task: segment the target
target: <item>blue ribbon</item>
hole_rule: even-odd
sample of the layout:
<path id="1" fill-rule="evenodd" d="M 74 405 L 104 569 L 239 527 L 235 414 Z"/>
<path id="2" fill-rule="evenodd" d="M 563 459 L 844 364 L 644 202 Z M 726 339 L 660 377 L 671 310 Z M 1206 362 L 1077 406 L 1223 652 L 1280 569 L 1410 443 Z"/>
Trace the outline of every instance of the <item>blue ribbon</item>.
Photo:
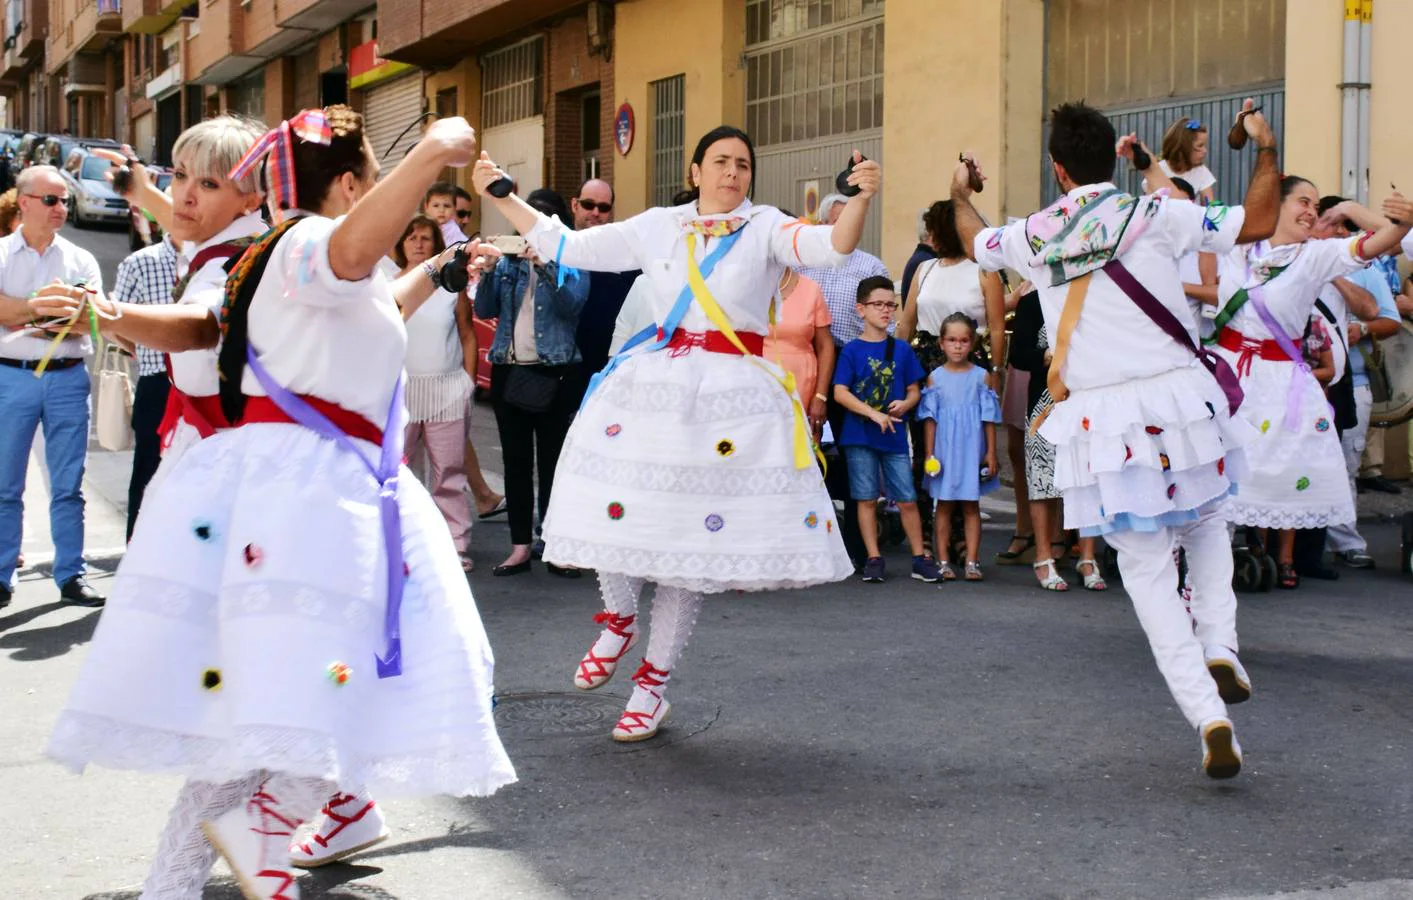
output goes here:
<path id="1" fill-rule="evenodd" d="M 400 611 L 404 590 L 403 557 L 400 516 L 397 500 L 398 477 L 403 451 L 404 433 L 398 417 L 403 404 L 405 379 L 400 373 L 391 401 L 378 464 L 374 465 L 340 428 L 300 397 L 280 385 L 260 362 L 254 347 L 247 345 L 247 363 L 268 397 L 295 422 L 337 443 L 357 457 L 378 484 L 380 512 L 387 562 L 387 598 L 384 623 L 384 655 L 375 655 L 379 679 L 400 675 L 402 671 L 400 631 Z"/>
<path id="2" fill-rule="evenodd" d="M 660 327 L 655 324 L 648 326 L 630 338 L 604 368 L 591 377 L 581 405 L 581 410 L 605 378 L 613 372 L 628 356 L 633 349 L 655 337 L 655 341 L 645 352 L 655 352 L 665 347 L 685 316 L 694 299 L 690 285 L 684 285 L 677 300 Z M 717 264 L 736 242 L 744 229 L 745 225 L 722 238 L 719 244 L 699 265 L 703 279 L 709 277 Z"/>
<path id="3" fill-rule="evenodd" d="M 557 289 L 562 289 L 565 283 L 567 274 L 572 273 L 578 276 L 578 270 L 571 267 L 566 267 L 561 263 L 562 255 L 564 251 L 566 242 L 566 236 L 561 234 L 554 261 L 557 269 L 557 281 L 556 285 Z"/>

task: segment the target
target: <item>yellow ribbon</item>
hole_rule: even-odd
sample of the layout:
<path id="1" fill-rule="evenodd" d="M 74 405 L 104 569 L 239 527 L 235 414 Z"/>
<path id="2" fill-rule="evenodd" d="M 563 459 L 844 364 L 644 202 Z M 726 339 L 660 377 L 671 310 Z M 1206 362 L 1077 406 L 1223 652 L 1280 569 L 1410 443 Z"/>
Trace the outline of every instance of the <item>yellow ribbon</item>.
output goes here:
<path id="1" fill-rule="evenodd" d="M 806 424 L 806 417 L 798 396 L 796 384 L 793 374 L 787 371 L 783 377 L 777 375 L 758 357 L 750 353 L 734 331 L 726 314 L 714 298 L 701 273 L 695 255 L 695 233 L 689 232 L 686 236 L 688 267 L 688 283 L 694 298 L 712 324 L 745 356 L 767 373 L 786 393 L 791 402 L 794 421 L 793 447 L 795 467 L 800 470 L 810 467 L 812 456 L 818 456 L 818 451 L 811 452 L 811 440 Z"/>
<path id="2" fill-rule="evenodd" d="M 67 337 L 82 314 L 81 312 L 68 322 L 52 341 L 34 369 L 34 378 L 42 377 L 51 359 L 63 340 Z M 91 304 L 85 304 L 89 318 L 89 322 L 94 343 L 95 354 L 101 351 L 101 340 L 98 333 L 97 315 Z"/>

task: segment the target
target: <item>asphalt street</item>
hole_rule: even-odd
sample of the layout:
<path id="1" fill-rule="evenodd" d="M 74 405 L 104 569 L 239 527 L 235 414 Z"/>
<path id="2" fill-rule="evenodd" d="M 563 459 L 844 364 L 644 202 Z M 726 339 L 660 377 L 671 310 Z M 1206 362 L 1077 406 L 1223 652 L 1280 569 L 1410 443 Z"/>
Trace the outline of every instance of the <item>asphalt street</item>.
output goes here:
<path id="1" fill-rule="evenodd" d="M 1237 780 L 1213 783 L 1201 775 L 1199 742 L 1169 697 L 1122 591 L 1049 594 L 1036 589 L 1029 569 L 988 566 L 986 583 L 927 586 L 901 577 L 907 556 L 894 550 L 884 586 L 848 582 L 798 592 L 725 596 L 710 600 L 669 690 L 675 711 L 657 741 L 623 747 L 607 737 L 628 692 L 627 672 L 596 693 L 576 693 L 569 679 L 596 631 L 594 582 L 558 580 L 537 566 L 530 575 L 498 580 L 489 573 L 509 547 L 503 518 L 474 528 L 472 587 L 497 655 L 498 721 L 521 780 L 490 799 L 431 798 L 385 804 L 394 838 L 368 854 L 302 877 L 303 896 L 315 900 L 461 900 L 465 898 L 1294 898 L 1360 900 L 1413 897 L 1413 580 L 1397 572 L 1397 530 L 1387 519 L 1362 523 L 1380 568 L 1287 592 L 1241 595 L 1242 657 L 1256 685 L 1253 700 L 1232 710 L 1247 763 Z M 0 898 L 134 900 L 178 780 L 95 769 L 78 778 L 43 758 L 43 747 L 101 613 L 60 607 L 48 570 L 42 468 L 35 464 L 27 497 L 26 554 L 14 604 L 0 615 L 0 805 L 8 831 L 0 853 Z M 103 591 L 118 561 L 126 475 L 124 455 L 95 453 L 89 468 L 89 539 Z M 498 472 L 500 452 L 488 410 L 481 409 L 475 434 L 484 466 Z M 117 232 L 76 232 L 112 269 L 125 238 Z M 1001 547 L 1011 525 L 998 513 L 985 532 L 984 560 Z M 238 898 L 222 866 L 206 897 Z"/>

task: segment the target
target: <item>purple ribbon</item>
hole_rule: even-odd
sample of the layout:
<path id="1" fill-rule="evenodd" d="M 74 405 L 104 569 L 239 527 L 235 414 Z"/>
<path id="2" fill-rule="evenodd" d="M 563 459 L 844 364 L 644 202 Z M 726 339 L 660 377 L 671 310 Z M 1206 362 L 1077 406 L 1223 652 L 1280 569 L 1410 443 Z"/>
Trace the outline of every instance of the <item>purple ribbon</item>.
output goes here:
<path id="1" fill-rule="evenodd" d="M 400 516 L 397 499 L 398 478 L 403 452 L 404 433 L 398 419 L 403 404 L 404 378 L 400 373 L 393 395 L 383 435 L 379 463 L 375 466 L 340 428 L 300 397 L 277 383 L 261 363 L 254 348 L 247 345 L 247 363 L 268 397 L 295 422 L 337 443 L 359 459 L 378 484 L 381 520 L 387 561 L 387 598 L 384 621 L 384 654 L 376 656 L 378 678 L 398 676 L 402 671 L 400 628 L 400 611 L 404 590 L 403 556 Z"/>
<path id="2" fill-rule="evenodd" d="M 1200 347 L 1193 341 L 1192 336 L 1171 311 L 1146 289 L 1116 258 L 1105 265 L 1103 271 L 1147 316 L 1167 334 L 1180 344 L 1188 348 L 1213 376 L 1223 391 L 1228 401 L 1230 415 L 1235 415 L 1244 399 L 1244 393 L 1238 377 L 1225 360 L 1209 349 Z"/>
<path id="3" fill-rule="evenodd" d="M 1287 395 L 1286 411 L 1283 426 L 1287 431 L 1296 432 L 1300 430 L 1299 412 L 1301 403 L 1301 386 L 1299 373 L 1303 373 L 1313 381 L 1315 377 L 1304 356 L 1274 317 L 1261 297 L 1262 288 L 1248 289 L 1249 301 L 1281 350 L 1296 366 L 1297 372 L 1293 373 Z"/>

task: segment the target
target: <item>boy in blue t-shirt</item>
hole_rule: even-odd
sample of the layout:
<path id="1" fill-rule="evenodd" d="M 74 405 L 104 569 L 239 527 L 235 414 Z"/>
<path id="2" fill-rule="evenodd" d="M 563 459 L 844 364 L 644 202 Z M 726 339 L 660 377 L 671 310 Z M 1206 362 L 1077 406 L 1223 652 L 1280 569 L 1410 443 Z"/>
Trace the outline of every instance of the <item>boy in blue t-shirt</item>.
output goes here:
<path id="1" fill-rule="evenodd" d="M 912 578 L 931 583 L 939 581 L 939 568 L 923 551 L 921 523 L 914 488 L 904 419 L 919 402 L 925 372 L 908 344 L 889 335 L 887 329 L 899 305 L 891 281 L 882 275 L 863 279 L 858 287 L 856 309 L 863 321 L 862 336 L 841 348 L 834 372 L 834 399 L 848 411 L 837 441 L 844 454 L 848 470 L 852 499 L 858 504 L 858 524 L 868 555 L 861 578 L 866 582 L 884 581 L 884 561 L 879 550 L 877 532 L 877 504 L 882 486 L 897 504 L 913 557 Z"/>

